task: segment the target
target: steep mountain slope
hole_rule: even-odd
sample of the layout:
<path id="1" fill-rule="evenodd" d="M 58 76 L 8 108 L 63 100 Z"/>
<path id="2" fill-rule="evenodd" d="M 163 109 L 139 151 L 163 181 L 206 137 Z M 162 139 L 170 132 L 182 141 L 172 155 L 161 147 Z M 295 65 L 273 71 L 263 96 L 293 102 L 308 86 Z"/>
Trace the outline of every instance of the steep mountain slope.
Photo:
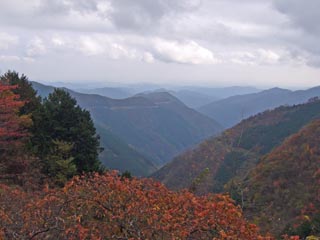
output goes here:
<path id="1" fill-rule="evenodd" d="M 100 136 L 101 145 L 105 150 L 100 154 L 100 158 L 103 164 L 109 168 L 118 170 L 122 172 L 129 171 L 132 175 L 137 176 L 147 176 L 157 170 L 157 167 L 153 164 L 151 160 L 147 158 L 140 153 L 121 139 L 113 134 L 113 133 L 106 128 L 96 123 L 96 129 Z"/>
<path id="2" fill-rule="evenodd" d="M 152 162 L 152 161 L 144 156 L 135 149 L 120 138 L 114 134 L 106 127 L 94 121 L 97 132 L 101 139 L 101 146 L 105 149 L 100 155 L 100 159 L 105 166 L 112 169 L 116 169 L 122 172 L 127 170 L 131 172 L 134 176 L 146 176 L 150 174 L 156 170 L 156 166 Z M 44 97 L 48 96 L 54 89 L 54 87 L 44 85 L 36 82 L 32 82 L 33 86 L 38 92 L 38 94 Z"/>
<path id="3" fill-rule="evenodd" d="M 261 156 L 267 153 L 277 146 L 281 144 L 284 139 L 297 131 L 306 124 L 315 119 L 320 118 L 320 101 L 307 102 L 309 103 L 288 107 L 280 107 L 272 111 L 267 111 L 245 120 L 234 127 L 225 131 L 219 136 L 203 142 L 197 147 L 177 157 L 171 162 L 153 174 L 153 177 L 161 181 L 169 187 L 173 189 L 187 188 L 191 186 L 196 187 L 197 193 L 218 192 L 223 191 L 224 187 L 231 179 L 244 177 L 250 169 L 255 166 Z"/>
<path id="4" fill-rule="evenodd" d="M 147 94 L 141 94 L 125 99 L 117 100 L 97 95 L 84 94 L 78 93 L 68 90 L 72 96 L 76 98 L 80 106 L 89 110 L 96 125 L 107 130 L 119 138 L 148 159 L 152 159 L 155 166 L 160 166 L 182 151 L 219 132 L 221 128 L 220 125 L 209 118 L 187 107 L 176 98 L 168 93 L 162 92 L 155 92 Z"/>
<path id="5" fill-rule="evenodd" d="M 246 215 L 260 225 L 263 230 L 279 234 L 285 230 L 300 234 L 303 237 L 313 234 L 320 234 L 320 222 L 315 222 L 314 218 L 320 216 L 320 120 L 315 120 L 297 133 L 291 136 L 281 145 L 262 158 L 258 165 L 243 179 L 236 184 L 243 190 L 243 205 Z M 302 224 L 304 229 L 297 227 L 293 228 Z"/>
<path id="6" fill-rule="evenodd" d="M 96 123 L 109 129 L 116 135 L 132 146 L 144 155 L 153 160 L 155 164 L 159 166 L 165 163 L 178 153 L 198 143 L 202 140 L 217 133 L 220 129 L 220 125 L 208 118 L 187 107 L 171 95 L 167 93 L 158 92 L 147 94 L 137 95 L 133 97 L 121 100 L 115 100 L 106 98 L 96 95 L 86 95 L 73 92 L 71 94 L 77 99 L 80 105 L 88 109 L 91 113 Z"/>
<path id="7" fill-rule="evenodd" d="M 267 90 L 257 93 L 242 95 L 233 96 L 225 99 L 219 100 L 196 109 L 200 112 L 206 115 L 211 117 L 221 123 L 226 128 L 230 127 L 241 121 L 241 120 L 258 113 L 264 111 L 268 109 L 272 109 L 281 105 L 289 104 L 289 105 L 302 103 L 315 96 L 320 96 L 320 87 L 317 87 L 306 90 L 292 91 L 284 89 L 276 88 L 271 89 Z"/>

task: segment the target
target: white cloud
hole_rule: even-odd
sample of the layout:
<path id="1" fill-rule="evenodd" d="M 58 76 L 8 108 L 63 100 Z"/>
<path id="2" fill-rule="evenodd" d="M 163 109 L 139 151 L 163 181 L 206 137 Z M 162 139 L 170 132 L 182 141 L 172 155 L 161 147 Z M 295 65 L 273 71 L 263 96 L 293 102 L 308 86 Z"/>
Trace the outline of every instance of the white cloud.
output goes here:
<path id="1" fill-rule="evenodd" d="M 4 32 L 0 32 L 0 50 L 5 50 L 9 48 L 11 46 L 18 44 L 18 37 Z"/>
<path id="2" fill-rule="evenodd" d="M 20 61 L 21 59 L 20 57 L 12 55 L 0 55 L 0 61 L 3 62 L 9 62 Z"/>
<path id="3" fill-rule="evenodd" d="M 212 52 L 208 49 L 201 46 L 194 41 L 187 41 L 181 42 L 173 41 L 169 41 L 161 39 L 156 39 L 154 42 L 154 46 L 157 57 L 161 60 L 186 64 L 214 64 L 219 62 L 219 60 L 215 58 Z"/>
<path id="4" fill-rule="evenodd" d="M 79 51 L 83 54 L 87 56 L 104 56 L 113 59 L 130 59 L 143 60 L 145 53 L 140 50 L 137 50 L 136 48 L 129 45 L 124 42 L 121 36 L 115 36 L 111 37 L 107 35 L 103 35 L 99 35 L 87 36 L 82 36 L 79 40 L 74 42 L 72 48 L 77 51 Z"/>
<path id="5" fill-rule="evenodd" d="M 45 45 L 43 40 L 39 37 L 34 37 L 29 43 L 27 47 L 27 51 L 26 52 L 29 57 L 33 57 L 45 55 L 47 53 L 47 49 Z"/>
<path id="6" fill-rule="evenodd" d="M 145 52 L 143 55 L 142 60 L 147 63 L 153 63 L 155 60 L 153 55 L 149 52 Z"/>
<path id="7" fill-rule="evenodd" d="M 229 58 L 231 63 L 234 63 L 244 65 L 275 65 L 280 63 L 285 60 L 288 61 L 288 54 L 286 51 L 282 50 L 274 51 L 276 50 L 266 49 L 255 49 L 257 50 L 245 51 L 232 52 L 229 54 L 231 55 L 226 57 L 227 60 Z"/>
<path id="8" fill-rule="evenodd" d="M 99 55 L 104 53 L 105 51 L 105 46 L 103 46 L 97 41 L 90 37 L 82 37 L 79 42 L 79 50 L 84 54 L 90 56 Z"/>
<path id="9" fill-rule="evenodd" d="M 58 37 L 53 37 L 51 40 L 53 45 L 56 47 L 62 47 L 66 44 L 64 40 L 62 38 Z"/>

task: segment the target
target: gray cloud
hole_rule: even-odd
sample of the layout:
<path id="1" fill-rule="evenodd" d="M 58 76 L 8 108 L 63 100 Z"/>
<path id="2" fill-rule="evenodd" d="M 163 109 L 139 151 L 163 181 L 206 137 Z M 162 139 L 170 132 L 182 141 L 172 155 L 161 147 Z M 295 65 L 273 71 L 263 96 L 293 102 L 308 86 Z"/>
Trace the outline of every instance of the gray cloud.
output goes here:
<path id="1" fill-rule="evenodd" d="M 141 71 L 148 68 L 159 69 L 155 74 L 162 72 L 165 66 L 175 72 L 174 76 L 189 78 L 192 74 L 181 67 L 182 64 L 195 71 L 207 66 L 218 68 L 227 65 L 238 70 L 238 76 L 246 77 L 247 68 L 256 69 L 258 78 L 260 69 L 266 67 L 272 68 L 283 67 L 291 69 L 312 67 L 312 71 L 319 71 L 320 64 L 320 47 L 318 43 L 320 32 L 319 0 L 189 0 L 27 0 L 0 0 L 0 63 L 13 68 L 17 62 L 26 69 L 39 64 L 44 69 L 51 69 L 46 64 L 53 63 L 53 59 L 60 57 L 73 58 L 74 63 L 93 62 L 101 61 L 101 67 L 105 62 L 116 61 L 130 66 L 145 66 Z M 206 74 L 214 74 L 205 67 Z M 97 77 L 103 75 L 97 71 Z M 73 69 L 69 68 L 69 76 Z M 182 73 L 175 73 L 181 69 Z M 203 73 L 200 78 L 205 78 Z"/>
<path id="2" fill-rule="evenodd" d="M 299 54 L 305 58 L 307 64 L 313 67 L 320 67 L 320 48 L 319 44 L 320 32 L 320 24 L 319 26 L 320 18 L 319 10 L 320 8 L 320 1 L 316 0 L 310 0 L 306 1 L 298 0 L 274 0 L 274 7 L 280 12 L 286 16 L 288 20 L 288 28 L 296 34 L 290 36 L 286 38 L 287 43 L 293 46 L 294 51 L 293 55 Z"/>
<path id="3" fill-rule="evenodd" d="M 150 31 L 155 32 L 161 23 L 161 20 L 166 17 L 172 15 L 178 15 L 182 13 L 196 11 L 201 5 L 201 0 L 178 0 L 174 1 L 170 0 L 138 0 L 134 1 L 130 0 L 111 0 L 110 2 L 113 9 L 110 18 L 114 25 L 118 28 L 126 30 L 139 30 L 145 33 Z"/>
<path id="4" fill-rule="evenodd" d="M 320 8 L 320 1 L 316 0 L 310 0 L 306 1 L 298 0 L 274 0 L 274 4 L 277 10 L 284 14 L 288 16 L 292 22 L 293 26 L 298 27 L 307 32 L 313 35 L 316 34 L 320 34 L 320 24 L 319 26 L 320 18 L 319 10 Z"/>

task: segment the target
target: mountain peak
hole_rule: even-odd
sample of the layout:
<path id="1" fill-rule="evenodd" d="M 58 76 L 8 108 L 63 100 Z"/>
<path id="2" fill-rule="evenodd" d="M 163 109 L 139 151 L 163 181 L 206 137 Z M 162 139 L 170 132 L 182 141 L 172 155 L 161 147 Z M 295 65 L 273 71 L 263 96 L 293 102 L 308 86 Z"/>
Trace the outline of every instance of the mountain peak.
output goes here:
<path id="1" fill-rule="evenodd" d="M 273 87 L 275 88 L 268 89 L 261 92 L 262 93 L 269 93 L 267 94 L 274 93 L 289 93 L 293 91 L 290 90 L 277 87 Z"/>
<path id="2" fill-rule="evenodd" d="M 155 91 L 147 93 L 142 93 L 135 96 L 140 96 L 150 100 L 156 104 L 161 104 L 176 103 L 184 105 L 180 100 L 168 92 L 166 91 Z"/>

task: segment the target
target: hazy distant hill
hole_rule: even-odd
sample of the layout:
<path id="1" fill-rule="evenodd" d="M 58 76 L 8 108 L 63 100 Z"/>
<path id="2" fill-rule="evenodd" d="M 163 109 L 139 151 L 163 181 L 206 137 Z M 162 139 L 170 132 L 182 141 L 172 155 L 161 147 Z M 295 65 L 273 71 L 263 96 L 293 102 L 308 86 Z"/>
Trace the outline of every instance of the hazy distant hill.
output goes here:
<path id="1" fill-rule="evenodd" d="M 207 104 L 220 99 L 218 97 L 212 96 L 194 91 L 190 90 L 178 90 L 180 91 L 175 91 L 171 92 L 171 94 L 178 98 L 181 101 L 189 107 L 193 108 L 197 108 L 206 104 Z"/>
<path id="2" fill-rule="evenodd" d="M 86 89 L 76 89 L 77 92 L 88 94 L 96 94 L 107 97 L 115 99 L 120 99 L 127 98 L 134 95 L 134 94 L 133 90 L 128 88 L 112 87 L 102 87 L 104 88 Z"/>
<path id="3" fill-rule="evenodd" d="M 201 180 L 197 190 L 202 193 L 223 191 L 225 185 L 233 179 L 243 177 L 251 168 L 255 166 L 261 156 L 269 152 L 275 147 L 280 145 L 284 139 L 294 133 L 313 120 L 320 118 L 320 101 L 316 101 L 289 107 L 280 107 L 272 111 L 267 111 L 245 120 L 232 128 L 225 131 L 219 136 L 203 142 L 198 147 L 179 156 L 152 175 L 172 189 L 189 188 L 200 175 Z"/>
<path id="4" fill-rule="evenodd" d="M 242 94 L 255 93 L 261 91 L 252 87 L 220 87 L 222 88 L 202 87 L 190 86 L 188 87 L 173 87 L 163 88 L 152 90 L 147 91 L 148 93 L 155 92 L 167 92 L 176 97 L 187 106 L 195 109 L 205 105 L 221 99 L 236 95 Z M 133 91 L 133 89 L 130 90 Z"/>
<path id="5" fill-rule="evenodd" d="M 173 88 L 175 89 L 169 92 L 176 97 L 189 107 L 196 109 L 203 106 L 221 99 L 236 95 L 254 93 L 261 91 L 253 87 L 237 87 L 239 86 L 231 87 L 223 87 L 219 88 L 205 87 L 193 87 L 191 86 L 189 87 Z"/>
<path id="6" fill-rule="evenodd" d="M 177 88 L 176 92 L 177 91 L 188 91 L 195 92 L 201 94 L 205 96 L 213 97 L 219 99 L 227 98 L 236 95 L 241 95 L 255 93 L 262 91 L 254 87 L 239 86 L 223 87 L 212 87 L 208 86 L 208 87 L 188 86 L 189 87 L 185 87 Z"/>
<path id="7" fill-rule="evenodd" d="M 139 85 L 132 85 L 125 87 L 107 87 L 91 89 L 81 88 L 70 88 L 77 92 L 89 94 L 96 94 L 104 96 L 115 99 L 122 99 L 127 98 L 139 93 L 144 92 L 168 92 L 177 98 L 189 107 L 193 108 L 197 108 L 213 102 L 217 100 L 225 98 L 236 95 L 243 94 L 254 93 L 259 91 L 258 89 L 251 87 L 223 87 L 219 88 L 205 87 L 176 87 L 158 88 L 154 85 L 146 86 L 143 87 Z"/>
<path id="8" fill-rule="evenodd" d="M 221 127 L 218 123 L 192 109 L 187 107 L 180 101 L 168 93 L 164 92 L 157 92 L 137 95 L 126 99 L 117 100 L 97 95 L 83 94 L 68 90 L 72 96 L 76 98 L 80 106 L 89 110 L 96 125 L 107 130 L 127 144 L 133 149 L 143 155 L 148 159 L 152 159 L 153 163 L 158 166 L 162 165 L 179 153 L 207 138 L 216 134 L 220 131 Z M 34 84 L 34 87 L 39 90 L 39 93 L 48 92 L 43 85 Z"/>
<path id="9" fill-rule="evenodd" d="M 155 164 L 159 166 L 165 163 L 178 153 L 208 137 L 213 135 L 220 131 L 221 126 L 209 118 L 187 107 L 173 96 L 167 93 L 154 93 L 139 95 L 130 98 L 119 100 L 110 99 L 96 95 L 86 95 L 72 92 L 72 94 L 78 101 L 80 105 L 90 110 L 95 122 L 108 128 L 116 135 L 132 146 L 144 155 L 153 160 Z"/>
<path id="10" fill-rule="evenodd" d="M 288 105 L 301 103 L 306 101 L 311 98 L 316 96 L 320 96 L 320 87 L 317 87 L 306 90 L 292 91 L 285 89 L 275 88 L 251 94 L 233 96 L 225 99 L 219 100 L 196 109 L 200 112 L 216 120 L 220 123 L 226 128 L 230 127 L 241 121 L 241 120 L 258 113 L 268 109 L 272 109 L 281 105 L 289 104 Z"/>

